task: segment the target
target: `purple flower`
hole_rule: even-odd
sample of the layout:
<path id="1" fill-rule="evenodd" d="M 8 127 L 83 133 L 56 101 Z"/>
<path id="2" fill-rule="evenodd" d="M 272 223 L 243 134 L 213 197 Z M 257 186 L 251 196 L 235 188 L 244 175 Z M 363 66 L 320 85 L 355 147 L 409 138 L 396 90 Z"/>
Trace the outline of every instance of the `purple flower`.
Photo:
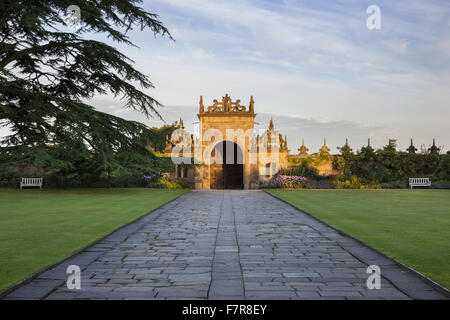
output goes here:
<path id="1" fill-rule="evenodd" d="M 142 179 L 146 180 L 150 180 L 154 178 L 154 176 L 155 178 L 157 174 L 154 174 L 150 175 L 144 175 L 143 174 Z"/>
<path id="2" fill-rule="evenodd" d="M 262 183 L 262 187 L 281 188 L 292 188 L 303 187 L 303 186 L 307 181 L 306 177 L 300 176 L 289 176 L 276 174 L 268 181 L 263 181 Z"/>

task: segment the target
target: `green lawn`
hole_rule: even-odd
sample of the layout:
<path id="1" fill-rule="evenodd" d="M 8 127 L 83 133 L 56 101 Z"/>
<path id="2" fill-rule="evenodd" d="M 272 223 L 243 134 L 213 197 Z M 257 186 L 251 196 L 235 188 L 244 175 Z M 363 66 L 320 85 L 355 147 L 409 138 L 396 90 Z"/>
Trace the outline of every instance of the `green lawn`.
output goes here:
<path id="1" fill-rule="evenodd" d="M 24 190 L 0 189 L 0 290 L 53 263 L 68 256 L 75 251 L 89 244 L 121 226 L 145 214 L 153 209 L 187 191 L 185 190 L 141 189 L 110 189 L 44 190 L 32 189 Z"/>
<path id="2" fill-rule="evenodd" d="M 406 264 L 423 273 L 444 286 L 450 288 L 450 191 L 445 190 L 290 190 L 273 189 L 268 192 L 310 213 L 340 230 L 352 235 L 393 258 Z"/>

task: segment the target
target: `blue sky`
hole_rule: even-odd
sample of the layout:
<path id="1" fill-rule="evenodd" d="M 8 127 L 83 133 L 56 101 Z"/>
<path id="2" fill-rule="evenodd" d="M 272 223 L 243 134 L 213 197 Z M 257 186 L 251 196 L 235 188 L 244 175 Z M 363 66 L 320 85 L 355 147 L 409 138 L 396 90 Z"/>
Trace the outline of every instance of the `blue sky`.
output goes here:
<path id="1" fill-rule="evenodd" d="M 400 149 L 406 149 L 412 136 L 417 148 L 422 144 L 429 145 L 435 136 L 438 145 L 449 151 L 450 141 L 450 1 L 363 1 L 359 0 L 337 1 L 264 1 L 238 0 L 217 1 L 207 0 L 153 0 L 144 2 L 145 9 L 158 14 L 175 38 L 175 42 L 159 37 L 155 38 L 150 31 L 134 31 L 129 35 L 139 48 L 118 47 L 134 60 L 138 69 L 150 76 L 156 88 L 148 91 L 167 107 L 160 111 L 167 122 L 172 122 L 182 115 L 189 130 L 196 118 L 199 96 L 203 94 L 205 105 L 227 93 L 247 104 L 252 94 L 255 100 L 256 121 L 266 128 L 269 118 L 273 117 L 281 132 L 288 135 L 288 145 L 295 153 L 303 136 L 310 151 L 315 151 L 322 145 L 324 136 L 333 152 L 348 138 L 353 149 L 360 148 L 370 138 L 374 146 L 384 146 L 390 138 L 397 138 Z M 141 115 L 121 108 L 120 102 L 109 96 L 100 96 L 90 102 L 99 109 L 154 125 L 162 125 L 161 121 L 147 120 Z M 381 30 L 368 30 L 366 8 L 373 3 L 381 8 Z"/>

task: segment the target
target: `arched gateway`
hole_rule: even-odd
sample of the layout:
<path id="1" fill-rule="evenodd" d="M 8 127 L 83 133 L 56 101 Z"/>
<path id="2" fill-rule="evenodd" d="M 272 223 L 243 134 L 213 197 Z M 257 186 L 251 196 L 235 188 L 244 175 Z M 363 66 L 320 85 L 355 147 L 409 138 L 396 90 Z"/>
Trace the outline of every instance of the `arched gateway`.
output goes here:
<path id="1" fill-rule="evenodd" d="M 229 141 L 222 141 L 217 144 L 212 151 L 212 157 L 220 159 L 219 163 L 210 164 L 210 189 L 243 189 L 244 186 L 243 181 L 243 176 L 244 172 L 243 167 L 243 154 L 241 149 L 236 143 Z"/>
<path id="2" fill-rule="evenodd" d="M 286 140 L 274 127 L 272 120 L 268 129 L 260 135 L 254 133 L 255 117 L 253 96 L 251 96 L 248 107 L 242 105 L 239 99 L 233 101 L 227 93 L 220 101 L 214 99 L 212 104 L 206 107 L 203 103 L 204 98 L 200 97 L 198 118 L 199 122 L 198 136 L 195 137 L 184 130 L 183 123 L 180 118 L 179 128 L 182 132 L 182 137 L 173 135 L 166 145 L 165 154 L 178 157 L 182 148 L 184 159 L 192 160 L 197 164 L 202 164 L 185 171 L 183 165 L 177 166 L 176 176 L 193 183 L 196 189 L 252 189 L 259 188 L 259 181 L 269 179 L 281 167 L 287 167 L 287 156 L 289 152 Z M 186 155 L 186 151 L 191 156 Z"/>
<path id="3" fill-rule="evenodd" d="M 202 143 L 202 154 L 211 153 L 210 164 L 196 169 L 195 182 L 196 189 L 248 189 L 258 187 L 258 168 L 256 163 L 251 163 L 250 147 L 254 136 L 254 118 L 255 118 L 253 97 L 251 97 L 248 108 L 240 104 L 240 100 L 232 101 L 227 93 L 221 101 L 213 100 L 213 104 L 205 108 L 202 97 L 200 97 L 200 106 L 198 116 L 200 123 L 200 133 L 201 137 L 211 137 L 211 139 L 204 139 Z M 212 149 L 210 146 L 211 141 L 217 142 Z"/>

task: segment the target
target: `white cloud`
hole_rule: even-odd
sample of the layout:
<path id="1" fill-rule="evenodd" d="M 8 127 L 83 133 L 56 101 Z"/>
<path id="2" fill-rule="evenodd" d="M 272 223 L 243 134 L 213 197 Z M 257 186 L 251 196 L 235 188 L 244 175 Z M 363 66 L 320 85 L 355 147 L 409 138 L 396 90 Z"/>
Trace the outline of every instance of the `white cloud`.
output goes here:
<path id="1" fill-rule="evenodd" d="M 394 53 L 399 54 L 404 54 L 407 52 L 408 48 L 408 41 L 403 39 L 398 39 L 394 40 L 382 40 L 382 42 L 386 47 L 394 52 Z"/>

